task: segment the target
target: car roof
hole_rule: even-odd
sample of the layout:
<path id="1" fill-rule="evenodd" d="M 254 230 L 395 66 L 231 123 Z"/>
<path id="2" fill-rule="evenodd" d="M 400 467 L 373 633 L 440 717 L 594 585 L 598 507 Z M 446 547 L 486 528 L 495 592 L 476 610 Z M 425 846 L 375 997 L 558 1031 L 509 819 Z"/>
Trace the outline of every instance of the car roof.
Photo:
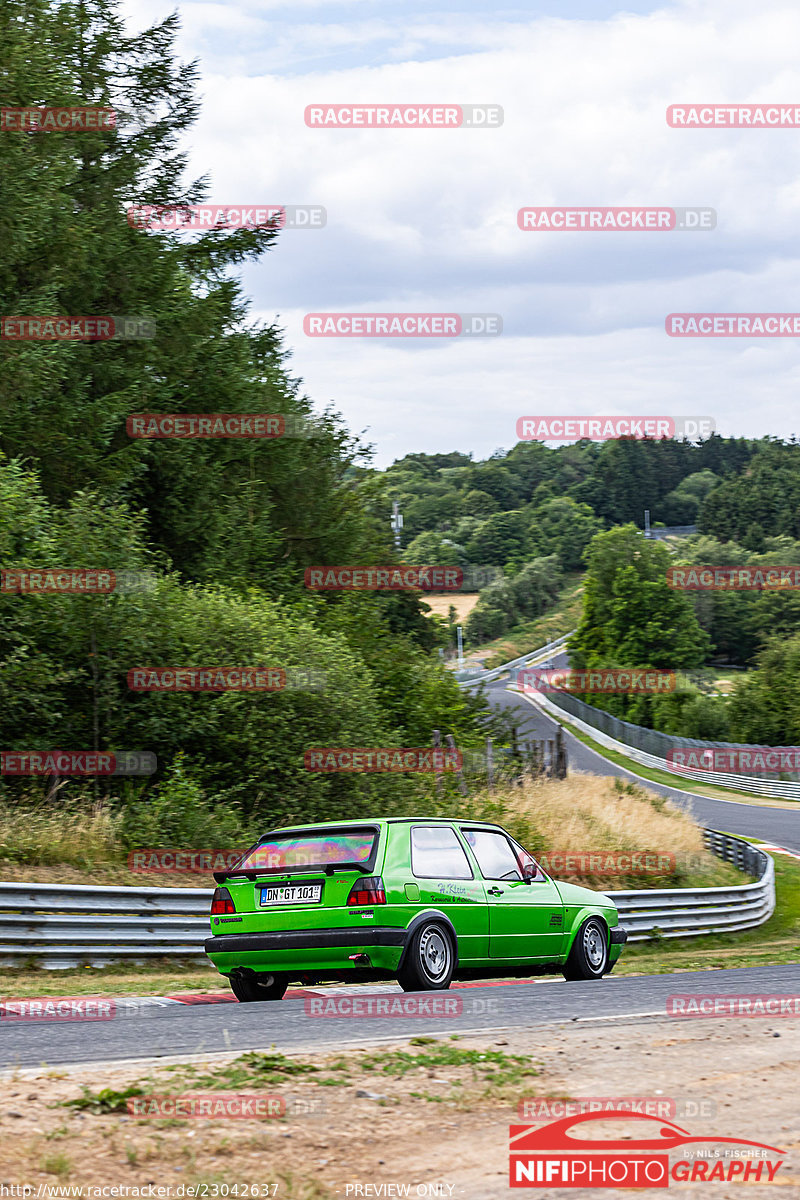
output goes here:
<path id="1" fill-rule="evenodd" d="M 315 822 L 301 825 L 281 826 L 266 832 L 262 837 L 283 833 L 288 833 L 312 830 L 359 828 L 374 826 L 423 823 L 429 825 L 433 824 L 450 825 L 454 823 L 467 824 L 472 827 L 496 830 L 503 829 L 499 824 L 464 817 L 454 818 L 437 818 L 420 815 L 413 817 L 390 817 L 351 819 Z"/>

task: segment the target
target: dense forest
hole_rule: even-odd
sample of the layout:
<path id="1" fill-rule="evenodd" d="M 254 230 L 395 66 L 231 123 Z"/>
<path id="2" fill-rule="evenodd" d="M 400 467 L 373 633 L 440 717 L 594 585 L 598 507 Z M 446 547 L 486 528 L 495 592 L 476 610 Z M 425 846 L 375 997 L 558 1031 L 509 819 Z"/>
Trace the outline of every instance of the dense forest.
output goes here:
<path id="1" fill-rule="evenodd" d="M 95 780 L 92 788 L 134 801 L 168 779 L 251 813 L 310 818 L 402 800 L 409 781 L 402 776 L 313 775 L 304 769 L 304 749 L 312 744 L 429 746 L 434 727 L 466 746 L 486 735 L 486 703 L 460 692 L 435 652 L 443 635 L 416 593 L 309 593 L 302 584 L 305 566 L 322 563 L 379 563 L 395 560 L 386 504 L 364 451 L 333 412 L 315 413 L 291 372 L 279 329 L 251 321 L 235 268 L 279 250 L 276 229 L 216 229 L 189 235 L 145 232 L 127 222 L 127 205 L 195 203 L 208 194 L 208 180 L 187 181 L 183 139 L 198 113 L 195 67 L 175 60 L 176 15 L 130 38 L 113 4 L 105 0 L 76 4 L 7 0 L 0 11 L 0 44 L 5 104 L 98 105 L 117 111 L 114 131 L 4 133 L 0 139 L 1 302 L 3 314 L 129 314 L 152 321 L 156 336 L 128 341 L 0 341 L 0 563 L 4 568 L 83 567 L 143 572 L 151 586 L 107 595 L 22 595 L 0 590 L 0 745 L 5 750 L 151 750 L 160 764 L 153 779 Z M 327 680 L 322 691 L 295 687 L 271 693 L 132 693 L 125 680 L 131 667 L 313 668 Z M 278 413 L 309 419 L 309 437 L 146 440 L 128 437 L 126 418 L 141 413 Z M 52 780 L 0 778 L 3 796 L 40 795 Z M 60 800 L 88 784 L 61 780 Z"/>
<path id="2" fill-rule="evenodd" d="M 601 444 L 588 442 L 552 449 L 540 443 L 522 443 L 481 463 L 461 454 L 406 456 L 383 473 L 390 497 L 400 503 L 410 541 L 404 556 L 411 562 L 444 561 L 468 568 L 492 563 L 502 575 L 483 590 L 466 623 L 467 644 L 480 645 L 547 611 L 557 602 L 567 573 L 585 571 L 583 613 L 569 650 L 575 666 L 650 666 L 684 671 L 680 688 L 671 696 L 591 696 L 591 703 L 637 723 L 696 738 L 787 744 L 800 740 L 800 687 L 794 667 L 800 648 L 800 600 L 794 591 L 677 593 L 667 585 L 667 569 L 676 564 L 800 564 L 800 446 L 795 441 L 728 439 L 715 436 L 697 445 L 685 442 L 623 439 Z M 697 534 L 667 544 L 642 538 L 646 508 L 653 525 L 697 526 Z M 750 668 L 729 699 L 713 694 L 713 667 Z"/>
<path id="3" fill-rule="evenodd" d="M 235 269 L 280 251 L 278 229 L 215 229 L 188 235 L 132 228 L 127 206 L 193 204 L 208 196 L 209 180 L 188 180 L 184 139 L 198 113 L 196 68 L 175 58 L 176 15 L 129 37 L 112 0 L 54 4 L 39 0 L 6 0 L 0 12 L 0 48 L 6 104 L 95 105 L 116 110 L 114 130 L 5 133 L 0 140 L 1 303 L 4 315 L 129 314 L 151 321 L 155 336 L 125 341 L 0 341 L 0 563 L 5 568 L 85 567 L 142 572 L 149 586 L 108 595 L 22 595 L 0 590 L 0 744 L 4 749 L 151 750 L 159 757 L 154 778 L 94 781 L 92 788 L 133 806 L 168 785 L 197 805 L 222 799 L 246 817 L 318 817 L 405 802 L 414 783 L 401 776 L 313 775 L 303 768 L 308 745 L 430 746 L 433 729 L 476 747 L 493 727 L 486 700 L 460 691 L 439 657 L 450 636 L 446 623 L 430 616 L 423 593 L 311 593 L 303 586 L 304 568 L 317 564 L 455 564 L 496 570 L 466 628 L 474 645 L 553 605 L 566 573 L 588 570 L 585 611 L 574 649 L 576 659 L 697 667 L 715 657 L 758 668 L 728 706 L 692 692 L 665 712 L 625 709 L 639 720 L 773 740 L 800 726 L 799 705 L 760 702 L 792 670 L 800 649 L 795 598 L 771 595 L 678 596 L 655 583 L 671 553 L 640 538 L 645 508 L 655 523 L 697 525 L 701 535 L 680 549 L 694 561 L 739 562 L 766 555 L 799 562 L 800 446 L 714 436 L 702 443 L 626 439 L 556 448 L 525 442 L 480 462 L 463 453 L 411 454 L 380 472 L 334 410 L 315 411 L 292 372 L 280 328 L 252 321 Z M 296 686 L 271 694 L 136 693 L 125 682 L 132 667 L 314 668 L 326 681 L 321 691 Z M 306 435 L 263 439 L 134 439 L 125 431 L 128 416 L 144 413 L 280 413 L 306 422 Z M 0 799 L 42 794 L 42 780 L 2 777 Z M 660 639 L 630 636 L 638 613 L 660 623 Z M 405 517 L 403 547 L 396 551 L 388 522 L 395 501 Z M 87 784 L 61 780 L 59 798 Z"/>

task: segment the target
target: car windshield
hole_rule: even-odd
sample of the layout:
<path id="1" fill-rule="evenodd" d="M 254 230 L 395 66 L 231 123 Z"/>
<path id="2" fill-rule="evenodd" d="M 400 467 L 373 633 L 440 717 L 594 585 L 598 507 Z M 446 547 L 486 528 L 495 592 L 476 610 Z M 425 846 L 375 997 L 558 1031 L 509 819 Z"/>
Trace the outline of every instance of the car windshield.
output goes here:
<path id="1" fill-rule="evenodd" d="M 354 863 L 366 865 L 370 859 L 378 836 L 375 830 L 357 829 L 359 830 L 335 831 L 311 830 L 306 832 L 268 837 L 246 855 L 236 870 L 265 870 L 279 872 L 289 869 L 312 867 L 323 867 L 340 863 Z"/>

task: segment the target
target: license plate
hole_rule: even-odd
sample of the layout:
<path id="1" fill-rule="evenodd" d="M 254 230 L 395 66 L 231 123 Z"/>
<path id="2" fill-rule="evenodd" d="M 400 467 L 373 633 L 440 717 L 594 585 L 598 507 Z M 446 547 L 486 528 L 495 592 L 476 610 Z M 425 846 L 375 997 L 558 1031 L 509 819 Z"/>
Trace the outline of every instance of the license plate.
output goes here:
<path id="1" fill-rule="evenodd" d="M 262 887 L 260 905 L 310 903 L 316 903 L 320 901 L 322 892 L 322 883 L 302 884 Z"/>

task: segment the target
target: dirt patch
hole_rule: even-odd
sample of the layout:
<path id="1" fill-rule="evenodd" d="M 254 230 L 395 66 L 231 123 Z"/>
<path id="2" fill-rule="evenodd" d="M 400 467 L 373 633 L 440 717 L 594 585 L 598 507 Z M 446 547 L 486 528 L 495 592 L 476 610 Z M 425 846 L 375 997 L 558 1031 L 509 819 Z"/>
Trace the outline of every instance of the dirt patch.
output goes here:
<path id="1" fill-rule="evenodd" d="M 234 1185 L 276 1184 L 278 1200 L 312 1200 L 316 1197 L 381 1195 L 377 1190 L 354 1192 L 354 1186 L 406 1185 L 410 1193 L 485 1200 L 508 1198 L 508 1128 L 524 1098 L 647 1097 L 676 1105 L 675 1123 L 697 1136 L 745 1138 L 781 1148 L 788 1154 L 774 1181 L 789 1190 L 799 1187 L 800 1119 L 796 1103 L 800 1031 L 787 1020 L 705 1020 L 680 1022 L 663 1020 L 572 1026 L 387 1044 L 358 1051 L 268 1058 L 262 1086 L 254 1085 L 244 1056 L 218 1056 L 181 1065 L 152 1063 L 6 1073 L 0 1110 L 2 1181 L 81 1185 L 170 1186 L 163 1196 L 178 1196 L 179 1184 Z M 209 1079 L 217 1087 L 233 1081 L 233 1091 L 285 1096 L 289 1112 L 276 1119 L 139 1119 L 120 1113 L 65 1107 L 63 1102 L 139 1085 L 148 1094 L 209 1094 Z M 684 1197 L 729 1200 L 741 1194 L 741 1185 L 707 1182 L 680 1186 Z M 547 1189 L 547 1197 L 597 1197 L 597 1189 Z M 604 1189 L 608 1200 L 631 1192 Z"/>
<path id="2" fill-rule="evenodd" d="M 463 622 L 478 603 L 480 593 L 451 593 L 438 595 L 427 594 L 422 601 L 429 606 L 434 614 L 447 619 L 450 607 L 455 607 L 457 621 Z"/>

